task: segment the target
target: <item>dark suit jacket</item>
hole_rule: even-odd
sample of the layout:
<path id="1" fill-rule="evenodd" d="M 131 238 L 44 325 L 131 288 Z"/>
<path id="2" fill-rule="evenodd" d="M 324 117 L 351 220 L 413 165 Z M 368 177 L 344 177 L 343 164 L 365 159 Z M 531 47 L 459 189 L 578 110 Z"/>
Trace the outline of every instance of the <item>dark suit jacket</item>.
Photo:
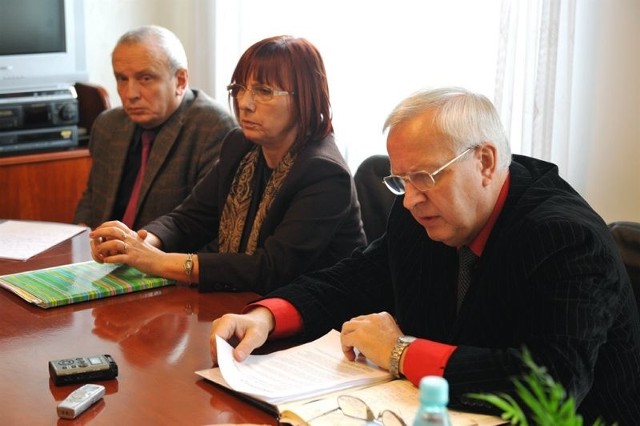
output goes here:
<path id="1" fill-rule="evenodd" d="M 199 289 L 203 291 L 230 289 L 249 290 L 262 294 L 287 283 L 302 273 L 332 265 L 350 254 L 352 250 L 365 242 L 354 183 L 347 166 L 331 135 L 319 141 L 308 141 L 298 154 L 295 162 L 275 198 L 261 227 L 257 251 L 252 255 L 233 253 L 198 253 L 199 267 Z M 217 239 L 220 216 L 237 168 L 244 155 L 254 146 L 238 129 L 229 134 L 223 143 L 220 160 L 213 169 L 195 188 L 185 202 L 171 213 L 144 227 L 160 238 L 166 251 L 173 252 L 195 251 Z"/>
<path id="2" fill-rule="evenodd" d="M 457 316 L 455 310 L 456 249 L 429 239 L 425 231 L 403 207 L 399 196 L 391 212 L 385 236 L 331 268 L 304 276 L 268 296 L 286 298 L 300 311 L 304 324 L 304 340 L 319 337 L 331 327 L 339 329 L 344 321 L 358 315 L 386 310 L 393 313 L 404 333 L 457 346 L 446 367 L 444 375 L 449 381 L 452 407 L 473 409 L 472 402 L 463 395 L 470 391 L 490 392 L 511 390 L 510 376 L 519 372 L 522 365 L 515 354 L 524 346 L 530 349 L 536 362 L 546 367 L 580 403 L 579 409 L 588 421 L 600 415 L 610 422 L 616 420 L 623 424 L 635 424 L 640 418 L 640 319 L 626 271 L 605 223 L 571 187 L 559 177 L 555 165 L 516 155 L 510 168 L 511 184 L 505 205 L 494 227 L 475 271 L 469 291 Z"/>
<path id="3" fill-rule="evenodd" d="M 229 130 L 236 126 L 233 117 L 203 92 L 194 90 L 188 92 L 179 108 L 163 125 L 154 142 L 147 165 L 134 222 L 134 230 L 171 210 L 184 200 L 198 181 L 204 176 L 218 158 L 222 139 Z M 85 223 L 93 228 L 108 220 L 119 219 L 112 216 L 128 153 L 136 128 L 122 108 L 118 107 L 104 112 L 97 118 L 93 126 L 89 147 L 93 162 L 86 189 L 76 209 L 74 223 Z"/>

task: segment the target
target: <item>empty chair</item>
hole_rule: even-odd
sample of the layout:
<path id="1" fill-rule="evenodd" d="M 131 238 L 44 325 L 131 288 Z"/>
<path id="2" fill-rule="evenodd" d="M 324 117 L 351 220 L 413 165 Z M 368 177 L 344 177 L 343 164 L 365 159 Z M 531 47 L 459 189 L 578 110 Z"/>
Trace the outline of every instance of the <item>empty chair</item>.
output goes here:
<path id="1" fill-rule="evenodd" d="M 609 224 L 609 228 L 618 247 L 621 254 L 630 279 L 638 306 L 640 309 L 640 223 L 634 222 L 617 221 Z"/>
<path id="2" fill-rule="evenodd" d="M 79 113 L 79 118 L 78 127 L 82 129 L 83 134 L 90 135 L 94 120 L 103 111 L 111 108 L 110 98 L 105 88 L 97 84 L 77 82 L 74 86 L 78 97 Z"/>
<path id="3" fill-rule="evenodd" d="M 396 196 L 390 192 L 383 183 L 382 178 L 390 174 L 390 163 L 387 155 L 373 155 L 362 162 L 355 173 L 354 177 L 358 198 L 361 208 L 361 214 L 365 233 L 369 243 L 381 236 L 385 231 L 388 214 Z"/>

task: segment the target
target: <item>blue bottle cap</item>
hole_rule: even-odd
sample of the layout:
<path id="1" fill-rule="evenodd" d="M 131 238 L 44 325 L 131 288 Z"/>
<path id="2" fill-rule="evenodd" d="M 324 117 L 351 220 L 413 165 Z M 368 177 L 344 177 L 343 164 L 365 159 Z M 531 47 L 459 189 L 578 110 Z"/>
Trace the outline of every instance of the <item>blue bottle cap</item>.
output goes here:
<path id="1" fill-rule="evenodd" d="M 439 376 L 426 376 L 421 379 L 419 387 L 420 391 L 420 399 L 423 404 L 432 405 L 447 405 L 449 400 L 449 388 L 447 380 Z"/>

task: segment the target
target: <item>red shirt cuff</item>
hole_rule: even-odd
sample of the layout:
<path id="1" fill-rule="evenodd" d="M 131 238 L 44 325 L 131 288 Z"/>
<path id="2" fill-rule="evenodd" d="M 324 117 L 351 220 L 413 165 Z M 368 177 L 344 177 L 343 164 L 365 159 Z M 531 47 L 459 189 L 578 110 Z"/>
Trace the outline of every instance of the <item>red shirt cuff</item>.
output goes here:
<path id="1" fill-rule="evenodd" d="M 417 339 L 406 348 L 403 360 L 403 375 L 416 386 L 419 386 L 419 382 L 421 378 L 428 375 L 443 376 L 446 365 L 451 355 L 457 348 L 457 346 L 448 345 L 424 339 Z"/>
<path id="2" fill-rule="evenodd" d="M 290 303 L 284 299 L 280 298 L 268 298 L 248 305 L 243 308 L 242 313 L 245 313 L 259 306 L 265 307 L 270 310 L 274 317 L 275 326 L 269 337 L 275 339 L 288 337 L 298 333 L 302 330 L 302 320 L 301 316 L 295 307 Z"/>

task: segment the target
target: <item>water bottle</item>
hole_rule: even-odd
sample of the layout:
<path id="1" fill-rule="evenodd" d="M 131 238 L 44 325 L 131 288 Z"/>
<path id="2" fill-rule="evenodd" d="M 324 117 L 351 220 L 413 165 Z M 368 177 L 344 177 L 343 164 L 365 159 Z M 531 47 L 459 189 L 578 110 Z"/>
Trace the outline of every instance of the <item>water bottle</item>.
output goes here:
<path id="1" fill-rule="evenodd" d="M 420 390 L 420 406 L 414 419 L 413 426 L 451 426 L 451 422 L 448 413 L 447 406 L 449 398 L 449 389 L 448 382 L 443 377 L 435 376 L 426 376 L 421 379 L 419 388 Z"/>

